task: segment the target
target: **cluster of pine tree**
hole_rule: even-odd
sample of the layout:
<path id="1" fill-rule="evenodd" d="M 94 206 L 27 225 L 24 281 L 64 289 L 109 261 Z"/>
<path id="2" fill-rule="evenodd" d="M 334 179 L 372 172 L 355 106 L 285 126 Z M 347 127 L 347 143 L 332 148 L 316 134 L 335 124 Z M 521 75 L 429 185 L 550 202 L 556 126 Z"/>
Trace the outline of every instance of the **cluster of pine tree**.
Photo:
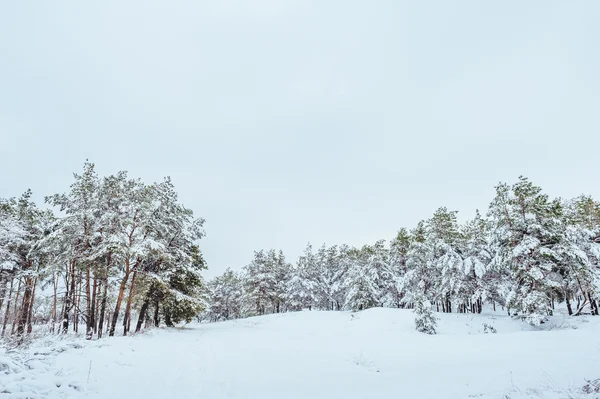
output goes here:
<path id="1" fill-rule="evenodd" d="M 180 204 L 170 179 L 148 185 L 137 179 L 129 178 L 126 171 L 100 179 L 92 163 L 86 162 L 82 174 L 75 174 L 69 193 L 46 197 L 46 203 L 57 209 L 57 213 L 36 207 L 29 190 L 19 198 L 0 199 L 0 327 L 2 336 L 14 334 L 21 340 L 38 324 L 48 325 L 51 332 L 67 332 L 71 327 L 76 331 L 84 326 L 87 339 L 107 333 L 113 336 L 120 322 L 125 335 L 130 331 L 133 316 L 137 315 L 135 332 L 147 325 L 158 325 L 162 319 L 168 325 L 195 317 L 205 306 L 203 281 L 200 273 L 206 266 L 196 242 L 203 236 L 203 220 L 194 218 L 192 211 Z"/>
<path id="2" fill-rule="evenodd" d="M 214 321 L 302 309 L 339 310 L 358 310 L 374 307 L 405 307 L 415 309 L 417 331 L 435 334 L 436 318 L 433 311 L 480 313 L 485 303 L 493 307 L 500 306 L 511 314 L 536 325 L 544 322 L 558 303 L 565 303 L 570 315 L 579 315 L 585 312 L 598 315 L 598 299 L 600 295 L 600 204 L 586 195 L 571 200 L 551 199 L 526 178 L 521 177 L 513 186 L 499 184 L 486 217 L 477 212 L 473 220 L 461 225 L 457 220 L 457 212 L 441 207 L 430 219 L 420 222 L 411 232 L 403 228 L 387 246 L 384 241 L 354 249 L 346 245 L 320 248 L 315 252 L 309 244 L 294 266 L 288 263 L 282 253 L 273 250 L 256 252 L 253 261 L 240 272 L 228 271 L 208 283 L 209 305 L 204 317 Z"/>

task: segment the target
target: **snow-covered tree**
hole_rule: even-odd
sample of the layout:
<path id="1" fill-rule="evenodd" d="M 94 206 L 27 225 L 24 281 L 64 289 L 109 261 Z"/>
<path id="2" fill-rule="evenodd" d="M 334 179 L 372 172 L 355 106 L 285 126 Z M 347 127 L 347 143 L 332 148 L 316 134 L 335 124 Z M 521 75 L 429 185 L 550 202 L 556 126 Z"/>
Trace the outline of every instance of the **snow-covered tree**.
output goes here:
<path id="1" fill-rule="evenodd" d="M 351 265 L 346 276 L 345 283 L 347 290 L 344 308 L 350 310 L 362 310 L 378 306 L 380 297 L 380 291 L 377 279 L 379 274 L 374 269 L 370 268 L 370 255 L 371 248 L 366 246 L 361 249 L 353 249 L 349 251 L 348 255 L 351 261 Z"/>
<path id="2" fill-rule="evenodd" d="M 415 327 L 417 331 L 431 335 L 436 333 L 437 319 L 431 307 L 431 302 L 420 292 L 424 291 L 425 282 L 421 281 L 418 285 L 417 289 L 419 293 L 418 293 L 413 297 L 415 320 Z"/>
<path id="3" fill-rule="evenodd" d="M 496 197 L 491 204 L 489 213 L 492 221 L 492 239 L 498 250 L 494 262 L 507 268 L 511 272 L 512 288 L 507 299 L 507 307 L 521 313 L 530 323 L 537 325 L 544 321 L 552 312 L 551 302 L 553 292 L 561 287 L 558 271 L 561 257 L 556 248 L 562 241 L 561 209 L 559 201 L 550 201 L 540 188 L 534 185 L 526 178 L 522 177 L 511 187 L 503 183 L 496 187 Z"/>
<path id="4" fill-rule="evenodd" d="M 209 307 L 207 311 L 210 320 L 215 321 L 235 319 L 242 317 L 242 305 L 243 287 L 241 277 L 229 268 L 221 275 L 216 277 L 208 283 L 210 294 L 209 303 Z"/>
<path id="5" fill-rule="evenodd" d="M 292 310 L 299 310 L 306 308 L 312 310 L 313 306 L 317 306 L 319 299 L 319 294 L 322 288 L 319 279 L 319 272 L 316 258 L 312 251 L 312 247 L 309 243 L 304 251 L 304 255 L 300 256 L 297 263 L 291 272 L 291 277 L 287 284 L 287 299 Z"/>

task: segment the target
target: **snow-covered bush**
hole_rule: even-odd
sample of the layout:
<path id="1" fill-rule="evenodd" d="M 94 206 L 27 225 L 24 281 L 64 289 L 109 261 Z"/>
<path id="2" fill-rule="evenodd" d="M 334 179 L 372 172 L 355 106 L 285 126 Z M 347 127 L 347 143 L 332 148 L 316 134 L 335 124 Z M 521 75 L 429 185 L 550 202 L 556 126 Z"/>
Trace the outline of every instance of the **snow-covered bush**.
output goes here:
<path id="1" fill-rule="evenodd" d="M 436 334 L 437 319 L 432 310 L 430 302 L 423 296 L 420 295 L 415 297 L 414 305 L 415 321 L 416 330 L 423 333 L 430 334 Z"/>

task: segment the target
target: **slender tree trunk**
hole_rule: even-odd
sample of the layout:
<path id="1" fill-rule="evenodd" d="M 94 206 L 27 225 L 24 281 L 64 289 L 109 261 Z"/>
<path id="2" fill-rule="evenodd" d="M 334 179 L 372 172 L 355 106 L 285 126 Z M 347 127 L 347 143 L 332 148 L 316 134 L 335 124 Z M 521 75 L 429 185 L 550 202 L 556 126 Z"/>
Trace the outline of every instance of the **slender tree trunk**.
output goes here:
<path id="1" fill-rule="evenodd" d="M 95 274 L 94 280 L 93 303 L 93 327 L 92 325 L 93 330 L 92 335 L 96 334 L 98 329 L 98 315 L 100 306 L 101 298 L 102 283 L 101 279 L 100 282 L 98 278 Z"/>
<path id="2" fill-rule="evenodd" d="M 68 331 L 69 323 L 69 314 L 73 305 L 73 297 L 75 290 L 76 286 L 75 277 L 75 262 L 73 259 L 70 266 L 70 275 L 69 279 L 70 285 L 70 289 L 67 290 L 65 297 L 65 303 L 62 324 L 62 330 L 65 335 Z"/>
<path id="3" fill-rule="evenodd" d="M 143 323 L 145 318 L 146 318 L 146 313 L 149 306 L 149 298 L 146 298 L 143 303 L 141 307 L 137 322 L 135 331 L 136 333 L 140 332 Z"/>
<path id="4" fill-rule="evenodd" d="M 123 324 L 124 328 L 124 336 L 126 336 L 128 332 L 129 328 L 129 324 L 131 309 L 133 298 L 135 294 L 135 285 L 137 270 L 135 270 L 132 274 L 131 282 L 129 292 L 128 299 L 126 305 L 124 316 Z"/>
<path id="5" fill-rule="evenodd" d="M 155 327 L 159 327 L 160 321 L 159 312 L 159 308 L 160 302 L 158 298 L 155 300 L 154 313 L 154 325 Z"/>
<path id="6" fill-rule="evenodd" d="M 10 310 L 11 304 L 11 299 L 13 291 L 13 286 L 14 278 L 12 278 L 10 282 L 10 285 L 8 297 L 6 305 L 6 309 L 5 311 L 3 323 L 1 335 L 2 337 L 6 334 L 5 333 L 6 328 L 9 317 Z"/>
<path id="7" fill-rule="evenodd" d="M 81 310 L 81 299 L 83 295 L 83 270 L 80 270 L 78 283 L 79 283 L 77 298 L 75 312 L 75 318 L 74 329 L 77 334 L 78 332 L 78 328 L 79 326 L 82 313 Z"/>
<path id="8" fill-rule="evenodd" d="M 571 302 L 567 294 L 565 297 L 565 299 L 568 312 L 568 315 L 571 316 L 573 314 Z"/>
<path id="9" fill-rule="evenodd" d="M 37 285 L 37 279 L 34 279 L 33 286 L 33 288 L 30 301 L 29 309 L 27 321 L 27 332 L 29 335 L 32 331 L 33 315 L 33 306 L 35 302 L 35 297 Z"/>
<path id="10" fill-rule="evenodd" d="M 15 298 L 13 309 L 11 316 L 12 320 L 11 329 L 11 335 L 15 333 L 16 324 L 17 317 L 16 317 L 18 309 L 20 296 L 21 288 L 23 279 L 19 277 L 18 285 L 16 293 Z"/>
<path id="11" fill-rule="evenodd" d="M 29 276 L 24 277 L 25 283 L 25 287 L 23 295 L 22 305 L 17 317 L 17 335 L 21 337 L 25 332 L 28 317 L 30 312 L 31 302 L 33 294 L 33 284 L 34 286 L 33 278 Z"/>
<path id="12" fill-rule="evenodd" d="M 93 331 L 92 327 L 93 325 L 93 299 L 91 295 L 90 279 L 91 279 L 90 267 L 88 263 L 86 270 L 86 281 L 85 285 L 86 301 L 86 339 L 88 340 L 92 339 Z"/>
<path id="13" fill-rule="evenodd" d="M 0 310 L 2 309 L 7 291 L 8 281 L 5 282 L 0 294 Z"/>
<path id="14" fill-rule="evenodd" d="M 591 315 L 598 315 L 598 310 L 597 305 L 595 299 L 594 300 L 589 292 L 587 293 L 590 304 Z"/>
<path id="15" fill-rule="evenodd" d="M 53 278 L 53 303 L 52 308 L 51 319 L 50 330 L 52 334 L 55 332 L 55 328 L 57 311 L 57 277 L 54 273 Z"/>
<path id="16" fill-rule="evenodd" d="M 165 323 L 167 327 L 172 327 L 174 326 L 172 322 L 171 317 L 170 311 L 166 310 L 162 310 L 164 311 L 165 319 Z"/>
<path id="17" fill-rule="evenodd" d="M 127 263 L 125 274 L 122 279 L 120 285 L 116 303 L 114 313 L 113 311 L 112 319 L 109 332 L 109 336 L 114 336 L 115 331 L 120 311 L 120 308 L 123 300 L 124 294 L 129 278 L 129 266 Z M 126 262 L 129 263 L 129 261 Z"/>
<path id="18" fill-rule="evenodd" d="M 101 301 L 100 314 L 98 325 L 98 338 L 102 338 L 102 335 L 104 327 L 104 323 L 107 301 L 107 289 L 108 287 L 107 278 L 105 278 L 103 286 L 103 292 Z"/>

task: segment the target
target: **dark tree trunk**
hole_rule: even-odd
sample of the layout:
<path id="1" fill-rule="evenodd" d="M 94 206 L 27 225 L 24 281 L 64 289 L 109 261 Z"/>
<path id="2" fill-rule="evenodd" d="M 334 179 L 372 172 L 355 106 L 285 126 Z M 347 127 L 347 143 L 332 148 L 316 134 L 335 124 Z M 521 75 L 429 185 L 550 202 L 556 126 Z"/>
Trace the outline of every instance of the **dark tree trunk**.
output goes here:
<path id="1" fill-rule="evenodd" d="M 25 287 L 23 297 L 22 305 L 19 313 L 17 317 L 18 318 L 17 325 L 17 335 L 22 336 L 25 332 L 26 326 L 28 322 L 28 318 L 30 313 L 30 307 L 32 306 L 32 302 L 34 285 L 33 277 L 28 276 L 24 278 L 25 282 Z M 31 265 L 30 263 L 28 269 Z"/>
<path id="2" fill-rule="evenodd" d="M 163 309 L 163 310 L 165 317 L 165 323 L 167 327 L 172 327 L 175 325 L 172 323 L 170 311 L 167 309 Z"/>
<path id="3" fill-rule="evenodd" d="M 153 316 L 154 321 L 154 325 L 155 327 L 159 327 L 160 322 L 159 311 L 160 302 L 158 298 L 155 300 L 154 309 L 154 318 Z"/>
<path id="4" fill-rule="evenodd" d="M 75 281 L 75 261 L 71 261 L 70 272 L 70 289 L 68 289 L 65 298 L 65 303 L 63 316 L 62 327 L 62 331 L 65 335 L 68 331 L 69 323 L 69 314 L 71 309 L 73 305 L 73 294 L 74 296 L 76 282 Z"/>
<path id="5" fill-rule="evenodd" d="M 81 300 L 83 288 L 83 270 L 79 270 L 78 283 L 78 290 L 75 303 L 74 320 L 74 330 L 77 334 L 81 315 Z"/>
<path id="6" fill-rule="evenodd" d="M 124 295 L 125 290 L 129 277 L 129 273 L 127 270 L 122 279 L 119 290 L 116 303 L 114 312 L 113 313 L 109 332 L 109 336 L 114 336 L 122 302 Z"/>
<path id="7" fill-rule="evenodd" d="M 98 302 L 98 297 L 97 293 L 98 287 L 98 279 L 95 272 L 94 275 L 94 279 L 92 291 L 91 308 L 89 316 L 89 322 L 91 334 L 90 339 L 92 338 L 97 329 L 97 314 L 98 310 L 97 306 Z"/>
<path id="8" fill-rule="evenodd" d="M 105 314 L 106 313 L 107 297 L 108 279 L 105 275 L 104 279 L 103 288 L 103 292 L 101 300 L 100 313 L 98 325 L 98 338 L 101 338 L 103 334 Z"/>
<path id="9" fill-rule="evenodd" d="M 133 298 L 135 294 L 135 283 L 136 279 L 137 271 L 133 271 L 128 298 L 126 305 L 124 316 L 123 324 L 124 330 L 124 336 L 126 336 L 129 330 L 130 320 L 131 309 Z"/>
<path id="10" fill-rule="evenodd" d="M 90 284 L 91 275 L 89 265 L 86 268 L 86 288 L 85 286 L 86 294 L 86 339 L 91 341 L 93 334 L 93 330 L 94 318 L 93 311 L 95 295 L 95 292 L 92 295 Z M 97 286 L 94 281 L 94 291 Z"/>
<path id="11" fill-rule="evenodd" d="M 33 315 L 33 307 L 35 300 L 35 296 L 37 285 L 37 279 L 34 279 L 33 286 L 33 288 L 30 301 L 27 322 L 27 332 L 29 335 L 32 331 Z"/>
<path id="12" fill-rule="evenodd" d="M 143 322 L 146 317 L 146 313 L 149 306 L 149 298 L 146 298 L 143 303 L 141 307 L 136 326 L 135 332 L 137 333 L 141 330 Z"/>
<path id="13" fill-rule="evenodd" d="M 590 308 L 592 316 L 593 315 L 598 315 L 598 308 L 595 298 L 594 300 L 589 292 L 588 293 L 588 299 L 590 303 Z"/>
<path id="14" fill-rule="evenodd" d="M 573 312 L 570 300 L 568 294 L 566 297 L 565 295 L 566 307 L 567 305 L 568 314 L 570 317 L 573 313 Z"/>

